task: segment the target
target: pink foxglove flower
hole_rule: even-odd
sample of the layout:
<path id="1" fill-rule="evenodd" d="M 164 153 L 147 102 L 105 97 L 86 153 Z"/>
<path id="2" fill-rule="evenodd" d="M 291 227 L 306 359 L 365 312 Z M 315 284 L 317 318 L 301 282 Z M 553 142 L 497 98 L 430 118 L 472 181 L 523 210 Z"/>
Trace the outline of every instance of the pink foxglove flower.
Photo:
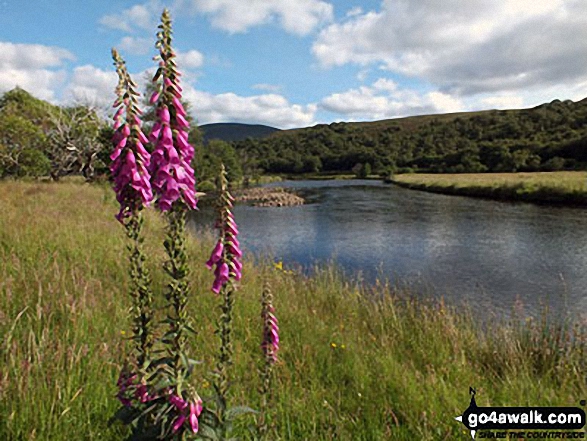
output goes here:
<path id="1" fill-rule="evenodd" d="M 189 125 L 186 112 L 180 100 L 182 90 L 178 83 L 180 74 L 176 69 L 174 59 L 175 53 L 161 53 L 160 69 L 164 80 L 159 84 L 159 73 L 155 77 L 158 88 L 149 99 L 152 104 L 157 103 L 157 120 L 153 127 L 149 139 L 155 146 L 152 156 L 150 171 L 153 177 L 152 185 L 157 197 L 157 206 L 162 211 L 168 211 L 176 201 L 182 202 L 191 209 L 196 209 L 197 199 L 196 200 L 194 171 L 191 164 L 194 154 L 194 148 L 188 143 Z"/>
<path id="2" fill-rule="evenodd" d="M 186 421 L 187 419 L 189 426 L 193 433 L 197 433 L 199 428 L 198 419 L 203 409 L 202 401 L 199 397 L 193 402 L 189 403 L 181 397 L 174 394 L 169 399 L 170 403 L 173 404 L 178 415 L 174 422 L 172 429 L 174 433 L 180 430 Z M 189 412 L 186 416 L 186 411 L 189 406 Z"/>
<path id="3" fill-rule="evenodd" d="M 195 403 L 190 403 L 190 408 L 189 421 L 190 427 L 193 433 L 197 433 L 199 429 L 198 419 L 203 409 L 202 400 L 198 398 Z"/>
<path id="4" fill-rule="evenodd" d="M 273 362 L 277 361 L 277 353 L 279 349 L 279 331 L 278 322 L 274 312 L 274 308 L 271 302 L 269 302 L 264 311 L 263 316 L 264 326 L 262 348 L 267 358 Z"/>
<path id="5" fill-rule="evenodd" d="M 239 281 L 242 276 L 242 253 L 238 239 L 239 232 L 231 210 L 234 200 L 227 188 L 226 172 L 223 165 L 220 180 L 221 192 L 220 196 L 221 204 L 217 226 L 220 231 L 220 236 L 210 258 L 205 264 L 210 270 L 215 264 L 216 267 L 214 271 L 215 277 L 212 287 L 212 291 L 217 294 L 230 280 Z"/>
<path id="6" fill-rule="evenodd" d="M 117 382 L 119 390 L 117 397 L 122 404 L 126 407 L 131 407 L 132 403 L 128 391 L 134 389 L 134 382 L 137 377 L 136 375 L 126 371 L 122 371 Z"/>
<path id="7" fill-rule="evenodd" d="M 113 178 L 116 197 L 120 205 L 120 210 L 116 217 L 121 223 L 135 211 L 149 205 L 154 197 L 151 188 L 151 177 L 148 169 L 151 158 L 144 146 L 147 140 L 141 129 L 140 110 L 137 105 L 132 81 L 122 63 L 118 67 L 120 80 L 117 90 L 119 96 L 114 105 L 118 108 L 114 116 L 114 127 L 115 131 L 112 140 L 115 147 L 110 157 L 112 161 L 110 168 Z M 125 94 L 131 98 L 121 98 Z"/>
<path id="8" fill-rule="evenodd" d="M 263 290 L 262 301 L 262 307 L 261 316 L 263 323 L 263 334 L 261 347 L 265 355 L 266 360 L 268 364 L 274 364 L 277 360 L 277 353 L 279 350 L 279 340 L 280 342 L 278 321 L 275 315 L 275 309 L 273 303 L 273 296 L 270 289 L 270 286 L 266 283 Z"/>

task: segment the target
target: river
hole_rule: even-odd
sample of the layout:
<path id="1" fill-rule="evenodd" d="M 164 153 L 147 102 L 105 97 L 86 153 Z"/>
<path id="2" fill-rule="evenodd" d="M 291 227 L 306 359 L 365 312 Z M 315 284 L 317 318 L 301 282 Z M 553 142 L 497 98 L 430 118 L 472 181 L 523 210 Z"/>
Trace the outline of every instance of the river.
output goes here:
<path id="1" fill-rule="evenodd" d="M 378 278 L 408 288 L 419 296 L 443 296 L 449 304 L 459 305 L 466 301 L 475 313 L 484 316 L 509 316 L 514 309 L 525 316 L 539 316 L 546 306 L 555 317 L 580 316 L 587 312 L 587 211 L 583 209 L 545 206 L 484 200 L 457 196 L 448 196 L 405 189 L 375 181 L 350 180 L 346 181 L 286 181 L 271 185 L 293 188 L 310 202 L 303 206 L 276 208 L 261 208 L 237 205 L 234 212 L 241 234 L 241 243 L 247 251 L 256 255 L 268 254 L 283 262 L 285 268 L 298 266 L 308 271 L 314 264 L 334 260 L 349 277 L 372 283 Z M 207 227 L 212 226 L 212 214 L 206 209 L 193 217 L 197 225 Z"/>

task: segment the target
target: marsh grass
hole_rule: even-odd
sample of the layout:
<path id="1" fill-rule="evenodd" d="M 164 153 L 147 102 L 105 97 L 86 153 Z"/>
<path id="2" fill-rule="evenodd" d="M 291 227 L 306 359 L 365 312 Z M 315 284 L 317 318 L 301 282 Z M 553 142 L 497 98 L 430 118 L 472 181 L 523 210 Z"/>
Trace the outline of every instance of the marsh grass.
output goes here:
<path id="1" fill-rule="evenodd" d="M 587 201 L 587 172 L 566 172 L 501 173 L 459 174 L 408 174 L 396 175 L 393 179 L 394 183 L 409 188 L 441 193 L 483 197 L 504 200 L 515 200 L 542 203 L 577 205 L 585 205 Z"/>
<path id="2" fill-rule="evenodd" d="M 237 293 L 234 328 L 234 381 L 231 387 L 232 404 L 259 405 L 257 368 L 261 360 L 259 298 L 266 279 L 271 285 L 282 338 L 279 363 L 275 367 L 275 423 L 281 440 L 445 440 L 468 439 L 463 426 L 453 420 L 468 406 L 468 386 L 476 387 L 479 406 L 574 405 L 586 397 L 584 333 L 581 328 L 520 319 L 510 323 L 480 325 L 469 313 L 458 313 L 437 301 L 422 299 L 381 282 L 370 289 L 347 281 L 333 264 L 316 268 L 312 278 L 276 269 L 270 261 L 253 264 L 246 260 L 241 288 Z M 115 385 L 126 346 L 121 333 L 128 332 L 126 313 L 128 306 L 124 231 L 114 218 L 116 205 L 110 189 L 71 181 L 57 184 L 5 182 L 0 185 L 0 440 L 121 440 L 125 429 L 107 422 L 118 406 Z M 201 396 L 211 393 L 208 373 L 213 367 L 217 342 L 214 333 L 218 299 L 209 290 L 213 276 L 204 266 L 213 244 L 213 236 L 204 234 L 189 241 L 193 293 L 190 306 L 198 334 L 191 342 L 190 353 L 203 362 L 192 377 Z M 158 265 L 164 258 L 162 245 L 164 223 L 149 209 L 145 227 L 149 241 L 145 244 L 157 293 L 165 282 Z M 242 419 L 238 431 L 245 439 L 250 438 L 248 426 L 254 425 L 253 417 Z"/>

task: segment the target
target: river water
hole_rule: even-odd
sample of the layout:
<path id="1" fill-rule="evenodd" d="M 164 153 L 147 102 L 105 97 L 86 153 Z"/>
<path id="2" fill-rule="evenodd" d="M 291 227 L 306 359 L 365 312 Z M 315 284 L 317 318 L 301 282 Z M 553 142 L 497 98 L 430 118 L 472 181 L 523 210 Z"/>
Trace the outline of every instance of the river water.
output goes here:
<path id="1" fill-rule="evenodd" d="M 555 317 L 587 315 L 587 210 L 492 201 L 456 196 L 447 196 L 405 189 L 375 181 L 350 180 L 346 181 L 286 181 L 272 185 L 293 188 L 310 202 L 303 206 L 276 208 L 261 208 L 237 205 L 234 212 L 241 234 L 241 242 L 247 251 L 256 255 L 268 254 L 288 267 L 297 266 L 308 269 L 316 263 L 334 260 L 349 277 L 371 283 L 378 279 L 387 279 L 393 284 L 409 286 L 416 295 L 444 297 L 451 304 L 458 305 L 467 302 L 476 314 L 507 316 L 515 309 L 520 314 L 539 316 L 546 306 Z M 209 211 L 203 210 L 193 218 L 199 226 L 212 226 L 212 216 Z"/>

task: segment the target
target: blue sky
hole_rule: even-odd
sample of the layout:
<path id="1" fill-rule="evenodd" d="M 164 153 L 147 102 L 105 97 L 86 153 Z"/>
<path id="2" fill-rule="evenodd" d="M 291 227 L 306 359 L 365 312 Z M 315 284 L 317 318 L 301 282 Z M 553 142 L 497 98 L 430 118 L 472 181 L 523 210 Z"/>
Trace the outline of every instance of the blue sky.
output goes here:
<path id="1" fill-rule="evenodd" d="M 63 105 L 80 101 L 106 109 L 113 100 L 116 77 L 110 56 L 111 47 L 118 47 L 134 77 L 141 82 L 153 65 L 156 26 L 164 6 L 171 9 L 179 67 L 184 73 L 185 98 L 191 103 L 194 115 L 201 124 L 213 122 L 237 122 L 266 124 L 281 128 L 301 127 L 336 121 L 364 121 L 413 115 L 483 109 L 528 107 L 556 99 L 581 99 L 587 96 L 587 2 L 580 0 L 433 0 L 201 0 L 146 1 L 0 0 L 0 94 L 18 85 L 38 97 Z"/>

